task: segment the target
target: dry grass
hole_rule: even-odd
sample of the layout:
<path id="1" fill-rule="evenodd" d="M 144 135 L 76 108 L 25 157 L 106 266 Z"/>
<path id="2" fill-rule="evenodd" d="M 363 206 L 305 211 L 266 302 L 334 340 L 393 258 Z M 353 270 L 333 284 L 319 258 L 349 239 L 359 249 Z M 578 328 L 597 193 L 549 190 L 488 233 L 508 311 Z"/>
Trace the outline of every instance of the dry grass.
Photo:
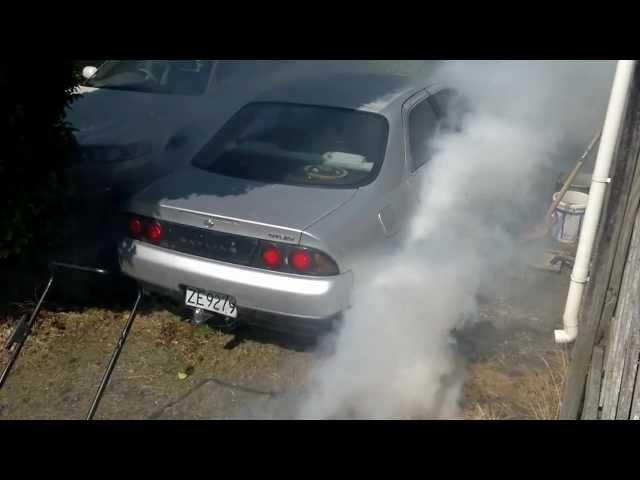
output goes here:
<path id="1" fill-rule="evenodd" d="M 168 311 L 152 311 L 139 313 L 100 407 L 100 418 L 137 419 L 148 418 L 162 407 L 181 398 L 211 379 L 231 385 L 238 385 L 265 392 L 288 390 L 304 382 L 313 356 L 305 350 L 298 351 L 282 348 L 277 343 L 262 340 L 261 332 L 242 330 L 248 336 L 239 341 L 233 336 L 205 326 L 194 327 Z M 0 397 L 0 419 L 80 419 L 94 392 L 129 312 L 92 308 L 78 312 L 55 312 L 43 310 Z M 193 407 L 193 418 L 233 406 L 202 401 Z M 0 341 L 4 341 L 13 326 L 13 322 L 0 325 Z M 0 370 L 6 363 L 9 355 L 0 348 Z M 180 378 L 179 373 L 186 373 L 187 378 Z"/>
<path id="2" fill-rule="evenodd" d="M 525 363 L 522 358 L 501 359 L 492 359 L 471 366 L 465 390 L 465 407 L 464 417 L 468 419 L 483 420 L 516 419 L 553 420 L 558 418 L 566 372 L 568 367 L 568 358 L 565 351 L 555 351 L 545 355 L 540 355 L 534 359 L 530 359 Z"/>
<path id="3" fill-rule="evenodd" d="M 140 390 L 161 405 L 184 393 L 192 383 L 210 377 L 243 385 L 259 385 L 261 389 L 285 389 L 305 383 L 305 377 L 312 363 L 312 356 L 307 352 L 289 352 L 267 341 L 247 339 L 230 348 L 233 337 L 204 327 L 194 328 L 167 311 L 139 315 L 114 378 L 123 384 L 114 401 L 113 395 L 104 401 L 103 412 L 114 417 L 123 416 L 123 409 L 132 418 L 146 418 L 155 407 L 140 406 Z M 63 403 L 65 396 L 72 399 L 84 392 L 92 392 L 128 313 L 91 308 L 82 312 L 66 313 L 43 311 L 34 333 L 30 339 L 12 376 L 14 395 L 12 402 L 11 418 L 29 418 L 37 413 L 44 418 L 74 418 L 86 398 Z M 561 396 L 568 364 L 567 352 L 558 350 L 541 355 L 519 347 L 515 352 L 497 354 L 469 365 L 465 387 L 463 418 L 477 420 L 558 419 Z M 13 323 L 0 324 L 0 342 L 6 339 Z M 177 380 L 177 372 L 194 370 L 193 376 L 183 381 Z M 32 397 L 35 390 L 49 394 L 37 401 Z M 0 351 L 0 368 L 4 365 L 7 355 Z M 21 404 L 22 398 L 29 398 L 29 403 Z M 281 370 L 290 363 L 291 369 Z M 125 410 L 119 402 L 126 403 Z"/>
<path id="4" fill-rule="evenodd" d="M 539 420 L 546 419 L 558 419 L 561 405 L 562 393 L 568 367 L 568 357 L 565 350 L 553 354 L 550 359 L 544 357 L 540 357 L 545 365 L 546 370 L 536 375 L 535 381 L 532 381 L 532 386 L 537 390 L 531 390 L 525 398 L 529 410 L 534 418 Z"/>
<path id="5" fill-rule="evenodd" d="M 464 412 L 464 418 L 468 420 L 505 420 L 510 419 L 509 413 L 510 409 L 508 405 L 498 402 L 484 405 L 484 406 L 476 402 L 471 409 Z"/>

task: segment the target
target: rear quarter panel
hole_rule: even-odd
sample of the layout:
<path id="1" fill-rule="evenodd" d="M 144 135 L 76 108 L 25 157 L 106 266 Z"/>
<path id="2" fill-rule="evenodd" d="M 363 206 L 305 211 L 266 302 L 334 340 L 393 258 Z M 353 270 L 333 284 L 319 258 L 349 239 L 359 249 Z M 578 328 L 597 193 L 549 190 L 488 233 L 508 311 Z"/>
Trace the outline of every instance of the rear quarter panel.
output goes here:
<path id="1" fill-rule="evenodd" d="M 321 249 L 331 255 L 338 263 L 341 272 L 352 271 L 357 272 L 365 264 L 370 263 L 371 259 L 390 253 L 401 244 L 402 233 L 407 224 L 411 198 L 404 152 L 403 131 L 400 112 L 396 115 L 388 116 L 389 126 L 389 139 L 383 164 L 377 177 L 373 182 L 360 188 L 351 200 L 330 214 L 311 225 L 302 234 L 301 241 L 303 245 Z M 379 218 L 379 214 L 383 209 L 387 226 L 386 230 Z"/>

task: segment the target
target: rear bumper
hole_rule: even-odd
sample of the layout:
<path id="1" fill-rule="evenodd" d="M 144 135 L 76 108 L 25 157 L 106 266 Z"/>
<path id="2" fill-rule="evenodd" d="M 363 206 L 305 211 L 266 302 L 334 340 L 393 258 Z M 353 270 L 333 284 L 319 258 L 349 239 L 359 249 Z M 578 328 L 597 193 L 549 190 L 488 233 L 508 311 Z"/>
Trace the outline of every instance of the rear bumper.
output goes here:
<path id="1" fill-rule="evenodd" d="M 174 297 L 184 300 L 184 287 L 189 286 L 235 296 L 240 313 L 245 309 L 312 320 L 318 320 L 331 318 L 348 307 L 353 282 L 351 272 L 329 277 L 311 277 L 273 272 L 211 260 L 165 249 L 134 240 L 126 239 L 119 244 L 119 261 L 122 272 L 143 284 L 149 285 Z"/>

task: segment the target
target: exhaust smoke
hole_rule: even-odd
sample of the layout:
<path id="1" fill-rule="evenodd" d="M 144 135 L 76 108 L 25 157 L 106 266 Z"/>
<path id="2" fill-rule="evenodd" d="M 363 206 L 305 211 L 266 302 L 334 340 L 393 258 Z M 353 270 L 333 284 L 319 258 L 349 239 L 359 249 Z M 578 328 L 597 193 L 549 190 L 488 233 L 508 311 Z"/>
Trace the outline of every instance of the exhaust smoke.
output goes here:
<path id="1" fill-rule="evenodd" d="M 507 269 L 520 265 L 526 250 L 519 240 L 524 225 L 542 217 L 553 189 L 552 176 L 568 170 L 602 123 L 615 62 L 497 61 L 446 62 L 437 73 L 441 81 L 456 88 L 469 99 L 473 111 L 465 117 L 462 133 L 439 133 L 434 140 L 434 153 L 420 175 L 420 202 L 400 249 L 374 261 L 368 259 L 356 273 L 356 291 L 343 326 L 331 340 L 330 352 L 322 357 L 312 374 L 309 390 L 294 416 L 309 419 L 344 418 L 399 419 L 414 418 L 459 418 L 464 373 L 451 332 L 476 316 L 476 294 L 494 289 Z"/>

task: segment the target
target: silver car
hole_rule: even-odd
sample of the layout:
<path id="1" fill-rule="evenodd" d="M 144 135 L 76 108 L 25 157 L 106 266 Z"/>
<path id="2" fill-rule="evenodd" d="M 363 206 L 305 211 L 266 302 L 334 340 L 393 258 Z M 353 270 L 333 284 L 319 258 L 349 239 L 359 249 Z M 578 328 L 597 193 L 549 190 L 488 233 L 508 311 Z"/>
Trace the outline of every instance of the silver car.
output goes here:
<path id="1" fill-rule="evenodd" d="M 431 138 L 438 128 L 458 128 L 463 104 L 454 90 L 422 80 L 390 75 L 336 73 L 298 78 L 259 95 L 238 111 L 208 142 L 187 167 L 155 183 L 132 198 L 127 208 L 128 236 L 119 244 L 119 260 L 122 271 L 150 290 L 173 296 L 204 318 L 218 314 L 231 319 L 253 311 L 271 314 L 277 319 L 319 325 L 333 319 L 350 306 L 351 291 L 358 276 L 360 262 L 398 239 L 413 205 L 418 201 L 418 183 L 432 152 Z"/>

